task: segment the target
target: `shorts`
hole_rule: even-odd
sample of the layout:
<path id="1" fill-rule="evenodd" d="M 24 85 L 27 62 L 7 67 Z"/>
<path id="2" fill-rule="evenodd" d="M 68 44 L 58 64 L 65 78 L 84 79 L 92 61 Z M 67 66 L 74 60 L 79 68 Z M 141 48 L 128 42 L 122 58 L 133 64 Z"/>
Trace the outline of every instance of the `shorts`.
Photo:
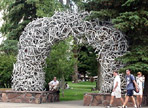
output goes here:
<path id="1" fill-rule="evenodd" d="M 133 90 L 127 90 L 127 96 L 133 96 Z"/>
<path id="2" fill-rule="evenodd" d="M 117 98 L 121 98 L 121 91 L 115 91 L 111 93 L 111 96 L 115 96 Z"/>

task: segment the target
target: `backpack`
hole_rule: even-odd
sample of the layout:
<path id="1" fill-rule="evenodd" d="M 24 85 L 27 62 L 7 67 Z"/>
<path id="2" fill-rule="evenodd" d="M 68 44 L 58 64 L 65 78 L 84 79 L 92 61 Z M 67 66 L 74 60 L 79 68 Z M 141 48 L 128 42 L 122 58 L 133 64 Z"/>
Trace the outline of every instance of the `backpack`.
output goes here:
<path id="1" fill-rule="evenodd" d="M 134 87 L 134 91 L 137 93 L 139 93 L 139 86 L 136 90 L 136 88 L 131 76 L 132 75 L 131 73 L 130 78 L 132 82 Z M 135 80 L 136 82 L 136 79 Z"/>

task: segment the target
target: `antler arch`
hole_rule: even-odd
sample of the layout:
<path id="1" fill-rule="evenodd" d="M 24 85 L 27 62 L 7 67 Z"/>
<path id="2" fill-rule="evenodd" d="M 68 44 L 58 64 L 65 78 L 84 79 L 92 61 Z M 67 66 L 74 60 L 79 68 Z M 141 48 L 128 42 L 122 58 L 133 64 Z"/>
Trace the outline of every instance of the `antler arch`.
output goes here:
<path id="1" fill-rule="evenodd" d="M 12 89 L 16 91 L 43 91 L 44 89 L 45 78 L 45 74 L 43 70 L 43 65 L 45 64 L 45 60 L 50 51 L 50 47 L 58 41 L 63 40 L 71 35 L 79 41 L 82 37 L 86 39 L 87 43 L 93 47 L 98 54 L 98 59 L 100 63 L 102 69 L 101 73 L 103 79 L 102 80 L 103 83 L 101 89 L 102 92 L 109 92 L 111 88 L 111 83 L 113 79 L 111 76 L 112 76 L 112 70 L 121 68 L 123 65 L 122 63 L 115 61 L 115 58 L 122 56 L 127 50 L 128 44 L 127 46 L 127 41 L 122 33 L 111 26 L 103 24 L 101 24 L 99 20 L 91 21 L 84 21 L 84 18 L 90 14 L 86 12 L 79 13 L 63 12 L 57 12 L 50 18 L 44 17 L 46 18 L 39 18 L 29 23 L 20 37 L 18 47 L 19 45 L 19 49 L 17 57 L 17 61 L 14 65 L 12 80 Z"/>

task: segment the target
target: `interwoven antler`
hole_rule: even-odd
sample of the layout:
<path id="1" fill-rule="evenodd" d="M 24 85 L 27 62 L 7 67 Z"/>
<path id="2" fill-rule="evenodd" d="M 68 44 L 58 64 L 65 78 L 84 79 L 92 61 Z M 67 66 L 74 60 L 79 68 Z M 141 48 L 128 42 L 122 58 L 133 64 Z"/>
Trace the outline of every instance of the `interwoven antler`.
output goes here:
<path id="1" fill-rule="evenodd" d="M 115 58 L 119 57 L 123 55 L 124 55 L 127 50 L 128 45 L 124 35 L 118 30 L 117 30 L 111 26 L 104 24 L 98 20 L 90 21 L 85 21 L 84 18 L 90 14 L 86 12 L 79 13 L 63 12 L 57 12 L 50 18 L 39 18 L 29 23 L 26 27 L 20 38 L 18 46 L 19 46 L 19 49 L 17 57 L 17 61 L 14 65 L 12 80 L 12 89 L 18 91 L 43 91 L 44 89 L 45 78 L 45 74 L 43 70 L 43 65 L 45 64 L 45 60 L 50 51 L 50 47 L 54 44 L 60 40 L 63 40 L 71 35 L 75 38 L 76 38 L 78 42 L 82 39 L 86 40 L 87 43 L 93 47 L 98 54 L 98 59 L 100 63 L 101 67 L 101 73 L 103 80 L 102 79 L 102 84 L 101 91 L 104 92 L 109 92 L 111 89 L 111 83 L 113 79 L 112 76 L 112 71 L 116 69 L 120 69 L 124 65 L 122 63 L 115 61 Z"/>

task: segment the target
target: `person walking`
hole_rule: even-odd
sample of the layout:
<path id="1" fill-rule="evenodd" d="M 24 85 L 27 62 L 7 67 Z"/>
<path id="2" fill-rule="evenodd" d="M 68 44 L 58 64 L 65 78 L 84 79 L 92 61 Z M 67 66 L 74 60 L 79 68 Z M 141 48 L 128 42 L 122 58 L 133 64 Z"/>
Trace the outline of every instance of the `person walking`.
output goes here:
<path id="1" fill-rule="evenodd" d="M 135 98 L 133 96 L 133 92 L 135 88 L 137 92 L 138 90 L 138 86 L 135 80 L 135 78 L 131 73 L 130 69 L 127 69 L 126 72 L 126 89 L 127 91 L 124 103 L 123 104 L 122 108 L 125 108 L 127 103 L 129 99 L 129 97 L 131 97 L 135 108 L 137 108 L 136 101 L 135 103 Z"/>
<path id="2" fill-rule="evenodd" d="M 136 81 L 138 85 L 139 89 L 139 93 L 134 92 L 134 96 L 135 94 L 137 98 L 137 106 L 140 108 L 141 108 L 142 101 L 143 95 L 143 86 L 144 80 L 142 76 L 142 73 L 140 72 L 137 73 Z"/>
<path id="3" fill-rule="evenodd" d="M 113 88 L 111 95 L 110 105 L 106 107 L 108 108 L 112 107 L 113 102 L 114 98 L 115 97 L 119 99 L 120 99 L 122 104 L 124 103 L 123 98 L 121 96 L 121 81 L 120 76 L 119 76 L 117 71 L 114 71 L 113 74 L 115 78 L 114 77 Z"/>

